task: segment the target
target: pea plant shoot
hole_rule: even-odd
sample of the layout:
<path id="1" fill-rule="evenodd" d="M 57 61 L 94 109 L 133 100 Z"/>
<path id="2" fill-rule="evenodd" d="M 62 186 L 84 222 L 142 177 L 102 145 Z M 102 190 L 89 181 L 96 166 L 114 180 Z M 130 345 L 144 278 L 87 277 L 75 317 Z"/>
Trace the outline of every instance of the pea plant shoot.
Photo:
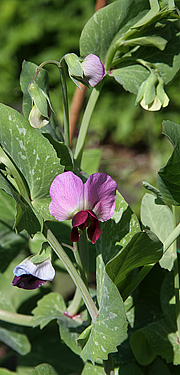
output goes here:
<path id="1" fill-rule="evenodd" d="M 63 375 L 178 374 L 180 370 L 180 310 L 178 254 L 177 239 L 180 234 L 180 228 L 176 207 L 180 205 L 180 126 L 168 120 L 163 122 L 163 132 L 173 145 L 173 151 L 166 165 L 157 172 L 157 188 L 144 181 L 145 194 L 140 205 L 140 218 L 134 213 L 119 191 L 112 176 L 100 172 L 96 162 L 93 173 L 82 169 L 82 161 L 87 158 L 85 148 L 91 117 L 98 99 L 108 80 L 114 80 L 126 90 L 136 96 L 136 105 L 141 105 L 145 110 L 158 111 L 170 103 L 165 88 L 180 69 L 180 47 L 179 10 L 173 0 L 117 0 L 96 12 L 89 20 L 82 31 L 79 43 L 79 56 L 68 52 L 58 60 L 46 60 L 38 66 L 31 62 L 23 61 L 20 83 L 23 94 L 23 114 L 5 105 L 0 103 L 0 202 L 1 212 L 0 229 L 1 233 L 0 256 L 0 341 L 9 347 L 6 358 L 1 360 L 0 374 L 35 375 Z M 83 83 L 91 92 L 83 114 L 78 134 L 71 147 L 69 127 L 69 102 L 66 79 L 71 79 L 78 88 Z M 62 91 L 63 129 L 57 122 L 49 94 L 48 75 L 45 67 L 51 63 L 59 72 Z M 57 286 L 65 287 L 67 273 L 72 280 L 75 287 L 73 295 L 64 299 Z M 8 368 L 7 358 L 17 352 L 14 368 Z"/>

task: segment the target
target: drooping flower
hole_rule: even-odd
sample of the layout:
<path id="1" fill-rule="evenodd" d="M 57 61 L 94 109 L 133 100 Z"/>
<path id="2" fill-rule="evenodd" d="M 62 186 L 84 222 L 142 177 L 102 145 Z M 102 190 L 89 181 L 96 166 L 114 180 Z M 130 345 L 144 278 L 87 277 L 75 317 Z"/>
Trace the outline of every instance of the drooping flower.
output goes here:
<path id="1" fill-rule="evenodd" d="M 85 58 L 81 64 L 83 69 L 84 75 L 84 76 L 87 80 L 88 83 L 93 87 L 97 85 L 103 78 L 105 74 L 105 68 L 101 61 L 100 61 L 99 57 L 93 54 L 89 54 L 89 55 L 85 57 Z"/>
<path id="2" fill-rule="evenodd" d="M 153 111 L 157 111 L 161 109 L 161 107 L 165 107 L 169 104 L 169 99 L 167 95 L 164 90 L 164 82 L 162 78 L 156 75 L 157 74 L 153 71 L 152 71 L 148 78 L 143 82 L 139 88 L 136 100 L 136 103 L 140 102 L 140 105 L 146 110 Z"/>
<path id="3" fill-rule="evenodd" d="M 52 281 L 55 275 L 55 271 L 51 263 L 50 257 L 39 263 L 34 263 L 31 261 L 32 257 L 29 257 L 24 260 L 18 265 L 14 268 L 13 272 L 15 276 L 12 282 L 13 286 L 16 286 L 23 289 L 29 289 L 27 290 L 35 289 L 39 287 L 45 283 L 47 281 Z"/>
<path id="4" fill-rule="evenodd" d="M 100 225 L 99 221 L 103 222 L 109 220 L 112 216 L 114 212 L 116 200 L 116 194 L 117 184 L 112 178 L 104 173 L 96 173 L 91 175 L 84 184 L 80 178 L 71 172 L 64 172 L 56 177 L 52 183 L 50 189 L 51 202 L 49 208 L 50 213 L 59 221 L 69 220 L 72 219 L 71 241 L 75 242 L 79 240 L 79 232 L 78 228 L 83 232 L 87 227 L 87 233 L 89 238 L 93 244 L 97 241 L 101 233 Z"/>

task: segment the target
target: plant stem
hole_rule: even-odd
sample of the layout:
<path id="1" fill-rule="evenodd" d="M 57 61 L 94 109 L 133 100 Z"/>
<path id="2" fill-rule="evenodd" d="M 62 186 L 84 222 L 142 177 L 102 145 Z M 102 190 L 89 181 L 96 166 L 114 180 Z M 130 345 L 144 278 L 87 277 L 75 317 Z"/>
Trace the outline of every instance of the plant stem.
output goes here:
<path id="1" fill-rule="evenodd" d="M 69 316 L 73 316 L 77 314 L 81 305 L 82 301 L 82 297 L 80 292 L 78 288 L 76 288 L 74 296 L 67 309 L 68 314 Z"/>
<path id="2" fill-rule="evenodd" d="M 0 320 L 10 323 L 19 325 L 24 326 L 33 327 L 32 320 L 33 317 L 29 315 L 26 315 L 14 313 L 8 311 L 2 310 L 0 308 Z"/>
<path id="3" fill-rule="evenodd" d="M 100 94 L 103 84 L 104 79 L 95 87 L 93 89 L 86 107 L 83 117 L 78 137 L 74 155 L 75 162 L 77 167 L 80 168 L 83 151 L 86 139 L 86 137 L 90 120 L 96 103 Z"/>
<path id="4" fill-rule="evenodd" d="M 53 64 L 57 66 L 59 66 L 59 62 L 58 62 L 55 60 L 48 60 L 43 62 L 37 67 L 37 68 L 36 72 L 33 78 L 30 83 L 30 85 L 33 81 L 34 83 L 34 81 L 42 68 L 46 65 L 49 64 Z"/>
<path id="5" fill-rule="evenodd" d="M 86 306 L 93 321 L 95 323 L 96 319 L 98 311 L 93 301 L 85 284 L 77 271 L 73 265 L 70 259 L 56 238 L 49 228 L 48 229 L 47 224 L 44 228 L 43 234 L 55 252 L 66 268 L 72 279 L 79 290 Z"/>
<path id="6" fill-rule="evenodd" d="M 89 265 L 88 252 L 88 248 L 86 232 L 85 230 L 81 235 L 79 241 L 79 247 L 77 243 L 73 243 L 73 251 L 77 265 L 78 265 L 81 276 L 84 282 L 88 289 L 88 271 Z M 81 305 L 82 299 L 81 295 L 78 289 L 77 288 L 73 298 L 67 310 L 70 315 L 74 315 L 78 313 L 80 305 Z"/>
<path id="7" fill-rule="evenodd" d="M 69 147 L 70 145 L 69 127 L 69 110 L 68 101 L 67 88 L 65 76 L 64 69 L 62 64 L 64 63 L 62 58 L 59 64 L 59 69 L 61 81 L 62 89 L 63 106 L 64 122 L 64 133 L 65 145 Z"/>

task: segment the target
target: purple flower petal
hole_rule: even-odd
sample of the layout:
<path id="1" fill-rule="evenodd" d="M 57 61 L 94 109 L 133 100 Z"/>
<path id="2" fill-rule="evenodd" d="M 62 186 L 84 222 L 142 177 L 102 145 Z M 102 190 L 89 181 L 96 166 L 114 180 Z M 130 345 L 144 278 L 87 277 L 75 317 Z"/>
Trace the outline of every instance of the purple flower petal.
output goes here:
<path id="1" fill-rule="evenodd" d="M 84 75 L 84 76 L 88 78 L 88 83 L 93 87 L 99 83 L 103 78 L 105 74 L 105 68 L 98 57 L 99 56 L 97 56 L 93 54 L 89 54 L 83 61 L 82 64 Z"/>
<path id="2" fill-rule="evenodd" d="M 26 275 L 28 274 L 20 276 L 15 276 L 12 282 L 13 287 L 14 286 L 18 286 L 16 287 L 29 290 L 35 289 L 39 287 L 45 283 L 46 282 L 45 280 L 41 280 L 31 275 Z"/>
<path id="3" fill-rule="evenodd" d="M 117 185 L 115 181 L 109 176 L 104 173 L 95 173 L 90 176 L 84 185 L 84 209 L 89 210 L 89 209 L 93 211 L 99 220 L 103 222 L 109 220 L 112 216 L 114 212 L 116 201 L 116 195 Z"/>
<path id="4" fill-rule="evenodd" d="M 81 179 L 73 173 L 69 171 L 70 172 L 65 172 L 57 176 L 52 183 L 50 189 L 51 202 L 49 205 L 49 210 L 50 214 L 54 216 L 57 220 L 62 221 L 70 219 L 79 211 L 83 210 L 83 183 Z"/>

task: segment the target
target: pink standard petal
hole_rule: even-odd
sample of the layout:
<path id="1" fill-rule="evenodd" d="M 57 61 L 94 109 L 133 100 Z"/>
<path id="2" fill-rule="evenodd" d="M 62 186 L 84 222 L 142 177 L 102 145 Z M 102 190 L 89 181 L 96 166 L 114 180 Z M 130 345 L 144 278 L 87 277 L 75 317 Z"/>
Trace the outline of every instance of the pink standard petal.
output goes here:
<path id="1" fill-rule="evenodd" d="M 103 64 L 101 62 L 98 56 L 97 56 L 93 54 L 89 54 L 83 61 L 82 63 L 83 73 L 84 71 L 84 76 L 88 78 L 88 83 L 93 87 L 99 83 L 103 78 L 105 74 L 105 68 Z"/>
<path id="2" fill-rule="evenodd" d="M 115 181 L 111 177 L 104 173 L 95 173 L 90 176 L 84 185 L 84 209 L 91 210 L 95 213 L 98 219 L 103 222 L 109 220 L 112 216 L 114 212 L 116 201 L 116 195 L 117 185 Z"/>
<path id="3" fill-rule="evenodd" d="M 73 173 L 69 171 L 70 172 L 65 172 L 57 176 L 52 183 L 50 188 L 50 192 L 51 202 L 49 205 L 49 210 L 50 214 L 54 216 L 57 220 L 62 221 L 70 219 L 79 211 L 83 210 L 83 191 L 84 187 L 81 179 Z"/>

